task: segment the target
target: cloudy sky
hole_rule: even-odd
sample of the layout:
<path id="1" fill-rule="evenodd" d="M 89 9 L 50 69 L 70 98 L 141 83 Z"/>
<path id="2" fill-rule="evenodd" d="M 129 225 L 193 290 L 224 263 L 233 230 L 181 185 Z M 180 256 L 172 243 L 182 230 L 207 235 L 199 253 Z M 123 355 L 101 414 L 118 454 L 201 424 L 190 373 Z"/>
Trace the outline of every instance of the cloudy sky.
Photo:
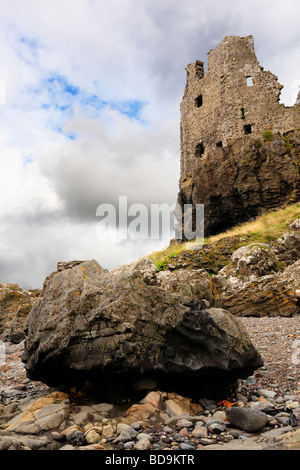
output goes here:
<path id="1" fill-rule="evenodd" d="M 98 238 L 96 208 L 105 202 L 117 205 L 119 196 L 127 196 L 129 204 L 172 204 L 176 202 L 179 176 L 179 108 L 186 80 L 185 66 L 197 59 L 206 61 L 208 51 L 213 48 L 227 35 L 254 36 L 257 56 L 262 66 L 276 74 L 284 87 L 281 98 L 286 105 L 294 105 L 300 83 L 300 0 L 111 0 L 0 0 L 0 282 L 18 283 L 22 288 L 39 288 L 49 273 L 55 270 L 58 261 L 96 259 L 102 267 L 110 269 L 138 258 L 154 250 L 168 245 L 168 240 L 115 240 Z"/>

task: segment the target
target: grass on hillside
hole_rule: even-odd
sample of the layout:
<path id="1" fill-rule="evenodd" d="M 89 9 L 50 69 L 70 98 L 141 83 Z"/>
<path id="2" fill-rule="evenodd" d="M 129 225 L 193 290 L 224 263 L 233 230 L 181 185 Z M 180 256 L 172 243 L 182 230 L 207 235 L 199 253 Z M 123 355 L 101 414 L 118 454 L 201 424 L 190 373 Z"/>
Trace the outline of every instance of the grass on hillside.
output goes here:
<path id="1" fill-rule="evenodd" d="M 207 245 L 212 245 L 217 242 L 228 237 L 240 237 L 245 239 L 244 245 L 252 243 L 269 243 L 274 240 L 275 240 L 288 231 L 288 226 L 295 220 L 300 217 L 300 203 L 296 203 L 285 208 L 263 214 L 254 220 L 235 227 L 225 232 L 205 239 L 204 244 Z M 159 251 L 154 252 L 148 255 L 156 265 L 159 271 L 161 269 L 168 263 L 178 254 L 186 250 L 190 250 L 195 242 L 191 241 L 192 242 L 180 243 L 173 243 L 164 249 Z"/>

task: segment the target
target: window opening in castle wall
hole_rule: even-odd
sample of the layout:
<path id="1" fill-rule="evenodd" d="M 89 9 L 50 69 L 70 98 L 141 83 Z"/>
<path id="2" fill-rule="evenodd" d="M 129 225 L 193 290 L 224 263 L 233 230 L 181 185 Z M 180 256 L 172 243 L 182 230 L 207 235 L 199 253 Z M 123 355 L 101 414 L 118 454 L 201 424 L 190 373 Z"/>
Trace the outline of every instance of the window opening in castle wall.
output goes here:
<path id="1" fill-rule="evenodd" d="M 205 148 L 202 142 L 198 143 L 200 144 L 197 144 L 195 152 L 195 157 L 200 157 L 204 154 Z"/>
<path id="2" fill-rule="evenodd" d="M 249 87 L 253 86 L 253 79 L 250 75 L 248 78 L 247 76 L 247 86 Z"/>
<path id="3" fill-rule="evenodd" d="M 244 131 L 246 135 L 248 135 L 252 133 L 252 126 L 248 124 L 249 125 L 245 125 L 244 127 Z"/>

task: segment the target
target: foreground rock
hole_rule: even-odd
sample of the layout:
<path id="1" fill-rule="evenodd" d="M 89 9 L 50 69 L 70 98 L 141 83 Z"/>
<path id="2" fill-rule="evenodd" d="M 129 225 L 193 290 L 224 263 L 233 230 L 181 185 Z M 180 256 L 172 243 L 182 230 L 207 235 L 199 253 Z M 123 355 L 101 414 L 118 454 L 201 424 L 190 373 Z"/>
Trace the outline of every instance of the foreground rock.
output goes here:
<path id="1" fill-rule="evenodd" d="M 96 261 L 88 261 L 77 264 L 52 274 L 45 283 L 43 298 L 29 314 L 24 358 L 28 375 L 32 379 L 55 385 L 91 380 L 107 393 L 121 389 L 131 389 L 135 381 L 141 377 L 155 378 L 161 389 L 182 391 L 191 385 L 198 395 L 202 388 L 213 388 L 214 383 L 227 388 L 235 380 L 249 375 L 262 364 L 261 356 L 253 346 L 243 324 L 235 317 L 223 309 L 208 308 L 207 302 L 187 302 L 187 298 L 167 291 L 150 283 L 145 278 L 145 266 L 149 261 L 142 260 L 123 269 L 110 273 L 100 267 Z"/>

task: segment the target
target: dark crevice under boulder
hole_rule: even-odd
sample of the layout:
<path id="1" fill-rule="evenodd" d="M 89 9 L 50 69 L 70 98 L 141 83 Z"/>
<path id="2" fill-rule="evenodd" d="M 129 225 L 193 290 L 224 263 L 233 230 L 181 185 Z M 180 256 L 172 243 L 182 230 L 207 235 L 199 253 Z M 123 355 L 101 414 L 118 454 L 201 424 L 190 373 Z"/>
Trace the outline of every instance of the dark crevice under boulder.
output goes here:
<path id="1" fill-rule="evenodd" d="M 33 380 L 39 380 L 51 385 L 66 387 L 73 385 L 82 386 L 88 382 L 95 391 L 107 399 L 113 399 L 114 395 L 132 391 L 134 384 L 138 378 L 149 377 L 156 380 L 159 389 L 184 393 L 188 391 L 188 396 L 198 396 L 202 393 L 215 394 L 233 386 L 237 378 L 245 378 L 263 365 L 262 358 L 252 343 L 242 322 L 224 309 L 209 308 L 207 301 L 191 302 L 188 298 L 167 291 L 149 281 L 148 259 L 144 259 L 111 272 L 100 267 L 96 261 L 87 261 L 62 268 L 48 277 L 44 286 L 44 296 L 28 315 L 24 356 L 28 377 Z"/>

